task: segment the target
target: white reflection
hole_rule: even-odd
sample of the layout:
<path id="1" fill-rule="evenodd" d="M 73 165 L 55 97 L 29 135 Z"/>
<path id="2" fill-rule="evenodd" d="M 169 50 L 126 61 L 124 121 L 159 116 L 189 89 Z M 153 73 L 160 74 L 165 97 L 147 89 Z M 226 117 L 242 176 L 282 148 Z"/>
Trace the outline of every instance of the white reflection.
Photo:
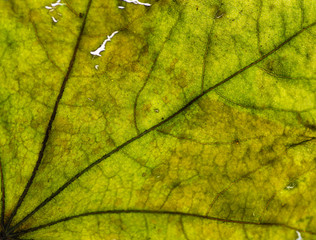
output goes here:
<path id="1" fill-rule="evenodd" d="M 111 41 L 111 40 L 114 36 L 114 35 L 118 33 L 118 31 L 113 32 L 109 37 L 108 35 L 107 39 L 105 39 L 100 47 L 94 51 L 91 51 L 90 53 L 95 56 L 101 56 L 101 54 L 99 54 L 103 51 L 105 51 L 105 47 L 107 43 L 107 42 Z"/>
<path id="2" fill-rule="evenodd" d="M 148 6 L 148 7 L 152 5 L 148 3 L 143 3 L 137 0 L 122 0 L 128 3 L 132 3 L 141 5 Z"/>
<path id="3" fill-rule="evenodd" d="M 52 17 L 53 22 L 57 23 L 58 22 L 56 18 L 54 17 Z"/>
<path id="4" fill-rule="evenodd" d="M 54 11 L 57 6 L 61 6 L 66 4 L 65 3 L 61 3 L 61 0 L 57 0 L 57 2 L 53 3 L 51 3 L 51 6 L 45 6 L 45 8 L 51 11 Z"/>

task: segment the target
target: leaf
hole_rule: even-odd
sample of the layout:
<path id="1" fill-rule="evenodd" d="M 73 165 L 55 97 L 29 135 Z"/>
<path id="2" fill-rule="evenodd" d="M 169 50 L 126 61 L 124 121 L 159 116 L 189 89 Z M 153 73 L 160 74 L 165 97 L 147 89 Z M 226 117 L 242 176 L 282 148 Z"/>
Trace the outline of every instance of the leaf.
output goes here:
<path id="1" fill-rule="evenodd" d="M 315 33 L 316 6 L 313 1 L 251 1 L 147 0 L 151 6 L 141 5 L 142 1 L 104 1 L 98 0 L 53 2 L 8 0 L 0 2 L 0 54 L 1 58 L 0 85 L 0 161 L 2 206 L 0 239 L 212 239 L 301 239 L 315 239 L 316 232 L 315 171 L 316 134 L 315 83 Z M 101 54 L 100 58 L 90 54 L 95 51 Z"/>

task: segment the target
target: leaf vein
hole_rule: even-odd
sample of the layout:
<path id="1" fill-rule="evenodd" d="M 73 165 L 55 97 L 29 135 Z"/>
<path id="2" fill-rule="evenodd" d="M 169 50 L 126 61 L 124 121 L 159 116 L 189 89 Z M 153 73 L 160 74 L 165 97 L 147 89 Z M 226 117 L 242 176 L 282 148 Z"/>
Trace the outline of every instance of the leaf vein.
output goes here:
<path id="1" fill-rule="evenodd" d="M 313 23 L 303 28 L 270 51 L 259 58 L 253 62 L 242 68 L 233 74 L 221 81 L 204 91 L 200 94 L 195 97 L 181 108 L 164 120 L 144 131 L 138 135 L 130 139 L 108 153 L 104 155 L 92 163 L 72 177 L 41 203 L 36 207 L 13 227 L 11 227 L 9 231 L 11 232 L 18 228 L 22 224 L 48 203 L 54 198 L 58 195 L 77 179 L 87 172 L 92 168 L 130 144 L 141 138 L 151 132 L 157 129 L 164 124 L 177 116 L 181 113 L 187 110 L 192 105 L 208 93 L 224 84 L 233 78 L 267 58 L 296 37 L 308 29 L 316 25 L 316 22 Z"/>

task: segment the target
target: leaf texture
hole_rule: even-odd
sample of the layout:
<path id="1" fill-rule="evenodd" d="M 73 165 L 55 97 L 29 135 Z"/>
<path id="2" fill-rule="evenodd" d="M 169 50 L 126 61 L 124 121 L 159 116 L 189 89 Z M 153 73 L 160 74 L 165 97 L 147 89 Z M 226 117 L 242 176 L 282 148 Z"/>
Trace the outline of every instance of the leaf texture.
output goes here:
<path id="1" fill-rule="evenodd" d="M 315 44 L 316 4 L 312 1 L 294 1 L 250 0 L 246 1 L 158 0 L 141 1 L 99 0 L 45 2 L 34 0 L 18 1 L 0 1 L 0 122 L 1 226 L 0 239 L 109 239 L 295 239 L 316 239 L 315 169 L 316 165 L 316 90 L 315 79 L 316 53 Z M 91 55 L 104 43 L 100 56 Z"/>

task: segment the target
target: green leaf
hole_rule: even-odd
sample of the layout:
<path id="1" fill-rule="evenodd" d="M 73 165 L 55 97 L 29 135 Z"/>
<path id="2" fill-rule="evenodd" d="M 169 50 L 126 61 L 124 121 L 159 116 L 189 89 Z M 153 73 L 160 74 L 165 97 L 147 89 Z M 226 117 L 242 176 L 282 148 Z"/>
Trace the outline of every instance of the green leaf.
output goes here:
<path id="1" fill-rule="evenodd" d="M 315 189 L 316 147 L 316 54 L 315 43 L 316 5 L 314 1 L 281 0 L 216 1 L 192 0 L 148 0 L 149 6 L 117 0 L 63 1 L 59 2 L 3 0 L 0 4 L 0 105 L 1 240 L 18 239 L 121 239 L 302 239 L 316 239 L 316 193 Z"/>

